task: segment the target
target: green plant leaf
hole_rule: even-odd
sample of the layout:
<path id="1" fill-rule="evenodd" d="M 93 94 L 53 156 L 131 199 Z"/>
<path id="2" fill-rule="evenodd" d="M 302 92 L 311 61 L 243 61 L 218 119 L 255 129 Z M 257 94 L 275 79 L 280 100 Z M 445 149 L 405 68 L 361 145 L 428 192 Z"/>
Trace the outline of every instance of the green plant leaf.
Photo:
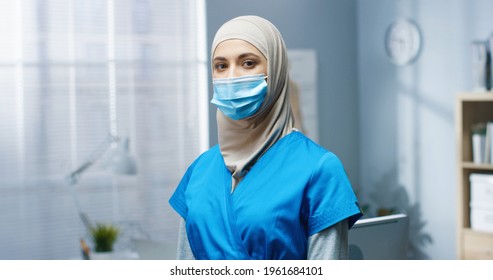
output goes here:
<path id="1" fill-rule="evenodd" d="M 91 229 L 91 234 L 93 241 L 95 245 L 95 252 L 109 252 L 113 250 L 113 244 L 117 239 L 119 235 L 119 230 L 116 226 L 109 224 L 105 224 L 99 223 Z"/>

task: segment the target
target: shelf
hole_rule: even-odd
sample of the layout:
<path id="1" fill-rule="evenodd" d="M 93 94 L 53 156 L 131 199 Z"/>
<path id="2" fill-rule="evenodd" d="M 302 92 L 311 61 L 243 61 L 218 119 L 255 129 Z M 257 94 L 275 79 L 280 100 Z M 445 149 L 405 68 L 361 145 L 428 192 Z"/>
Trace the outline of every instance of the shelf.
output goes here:
<path id="1" fill-rule="evenodd" d="M 493 237 L 493 232 L 487 232 L 474 230 L 470 228 L 464 228 L 464 234 L 470 235 L 471 236 L 488 237 Z"/>
<path id="2" fill-rule="evenodd" d="M 481 170 L 493 171 L 493 165 L 491 164 L 477 164 L 473 162 L 462 162 L 462 168 L 466 169 L 470 169 Z"/>
<path id="3" fill-rule="evenodd" d="M 491 91 L 487 91 L 489 92 L 477 93 L 462 93 L 458 96 L 462 101 L 471 102 L 476 102 L 474 101 L 481 102 L 493 102 L 493 92 Z"/>
<path id="4" fill-rule="evenodd" d="M 457 95 L 456 112 L 457 152 L 458 156 L 457 165 L 459 169 L 457 176 L 458 214 L 457 212 L 458 232 L 457 239 L 458 259 L 493 259 L 493 233 L 477 231 L 471 229 L 471 211 L 470 204 L 471 196 L 470 175 L 474 173 L 493 174 L 493 164 L 477 164 L 472 161 L 472 146 L 471 127 L 476 124 L 482 122 L 493 121 L 493 91 L 480 93 L 461 93 Z"/>

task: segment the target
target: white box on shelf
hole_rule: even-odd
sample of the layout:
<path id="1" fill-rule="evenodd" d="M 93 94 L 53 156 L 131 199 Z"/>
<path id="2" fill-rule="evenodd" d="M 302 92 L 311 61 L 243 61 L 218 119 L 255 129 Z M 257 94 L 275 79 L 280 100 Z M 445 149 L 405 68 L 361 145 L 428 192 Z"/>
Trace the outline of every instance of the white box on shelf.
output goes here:
<path id="1" fill-rule="evenodd" d="M 474 173 L 470 175 L 470 202 L 473 204 L 479 204 L 488 206 L 493 208 L 493 174 L 484 174 Z"/>
<path id="2" fill-rule="evenodd" d="M 471 229 L 479 231 L 493 232 L 493 208 L 491 205 L 487 205 L 475 204 L 471 203 L 471 212 L 470 216 L 471 224 Z"/>

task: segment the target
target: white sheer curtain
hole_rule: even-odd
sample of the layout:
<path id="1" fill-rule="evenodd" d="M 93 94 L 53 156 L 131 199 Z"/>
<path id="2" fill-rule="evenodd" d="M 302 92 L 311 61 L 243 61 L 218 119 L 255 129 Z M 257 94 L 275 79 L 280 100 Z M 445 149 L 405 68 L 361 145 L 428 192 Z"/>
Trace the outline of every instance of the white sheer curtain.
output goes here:
<path id="1" fill-rule="evenodd" d="M 0 259 L 63 259 L 80 257 L 79 239 L 84 238 L 89 242 L 87 234 L 77 214 L 66 179 L 68 173 L 82 163 L 112 134 L 129 137 L 131 154 L 137 159 L 139 174 L 132 177 L 118 176 L 106 173 L 97 164 L 83 174 L 76 188 L 82 210 L 95 222 L 111 222 L 119 224 L 124 230 L 116 249 L 128 247 L 130 238 L 147 238 L 172 244 L 176 242 L 178 218 L 168 205 L 167 201 L 186 168 L 197 155 L 208 147 L 207 106 L 207 76 L 205 34 L 205 0 L 15 0 L 2 2 L 0 12 L 0 244 Z"/>

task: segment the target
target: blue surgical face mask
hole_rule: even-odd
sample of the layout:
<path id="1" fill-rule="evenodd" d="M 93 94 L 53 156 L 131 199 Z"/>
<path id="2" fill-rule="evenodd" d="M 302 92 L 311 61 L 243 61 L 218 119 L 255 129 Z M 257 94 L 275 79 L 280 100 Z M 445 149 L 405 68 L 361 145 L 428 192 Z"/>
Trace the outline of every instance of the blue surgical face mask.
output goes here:
<path id="1" fill-rule="evenodd" d="M 267 83 L 265 79 L 267 77 L 263 74 L 256 75 L 251 75 L 234 78 L 226 78 L 214 79 L 213 82 L 214 94 L 211 103 L 215 104 L 225 115 L 234 120 L 240 120 L 251 116 L 256 113 L 261 106 L 267 92 Z"/>

